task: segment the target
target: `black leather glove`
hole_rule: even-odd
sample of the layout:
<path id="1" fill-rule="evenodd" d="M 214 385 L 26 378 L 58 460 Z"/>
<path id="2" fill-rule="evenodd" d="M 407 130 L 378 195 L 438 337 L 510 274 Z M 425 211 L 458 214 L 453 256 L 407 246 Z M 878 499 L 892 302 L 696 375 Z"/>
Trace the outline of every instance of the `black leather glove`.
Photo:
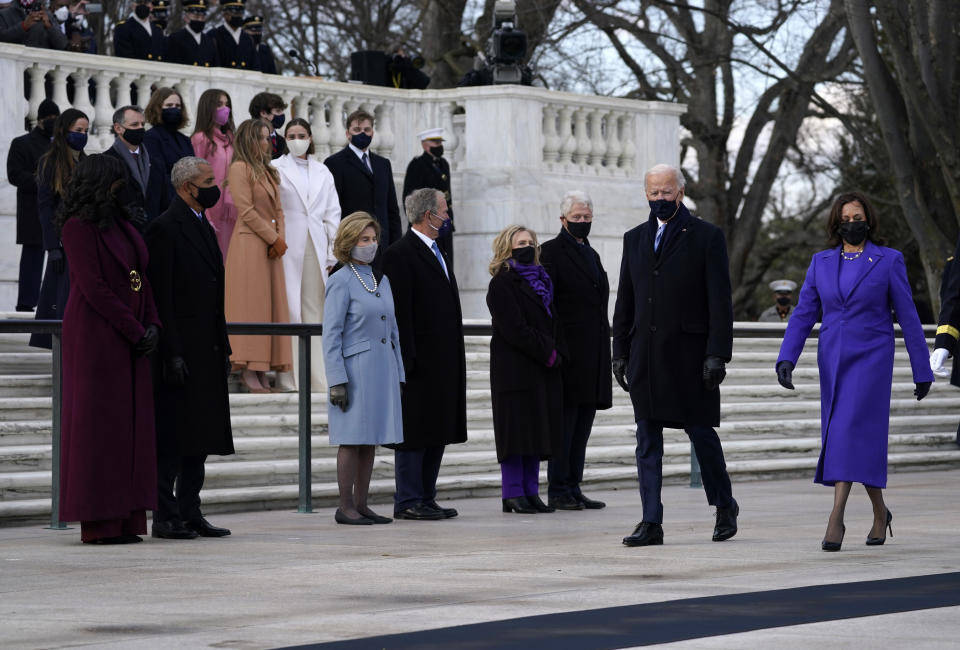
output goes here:
<path id="1" fill-rule="evenodd" d="M 347 392 L 347 382 L 330 387 L 329 392 L 329 403 L 340 408 L 340 409 L 344 411 L 349 407 L 349 402 Z"/>
<path id="2" fill-rule="evenodd" d="M 917 402 L 918 401 L 922 400 L 928 393 L 931 386 L 932 382 L 917 382 L 915 385 L 915 389 L 914 394 L 917 398 Z"/>
<path id="3" fill-rule="evenodd" d="M 612 371 L 614 376 L 618 383 L 624 391 L 629 392 L 629 388 L 626 381 L 625 376 L 627 365 L 627 359 L 623 358 L 612 359 Z"/>
<path id="4" fill-rule="evenodd" d="M 792 372 L 795 367 L 793 363 L 787 360 L 784 360 L 777 363 L 776 366 L 777 380 L 781 386 L 787 389 L 794 390 L 794 386 L 792 382 Z"/>
<path id="5" fill-rule="evenodd" d="M 725 363 L 721 358 L 713 356 L 707 356 L 704 362 L 703 369 L 703 378 L 705 390 L 710 391 L 716 390 L 722 382 L 726 376 Z"/>
<path id="6" fill-rule="evenodd" d="M 157 347 L 159 340 L 159 328 L 152 324 L 147 327 L 143 336 L 134 346 L 135 352 L 140 356 L 146 356 L 153 352 Z"/>
<path id="7" fill-rule="evenodd" d="M 180 356 L 176 356 L 165 360 L 162 371 L 163 379 L 165 383 L 178 386 L 183 386 L 189 373 L 184 359 Z"/>
<path id="8" fill-rule="evenodd" d="M 52 270 L 57 273 L 63 273 L 65 266 L 65 257 L 62 249 L 58 248 L 55 248 L 47 251 L 48 259 Z"/>

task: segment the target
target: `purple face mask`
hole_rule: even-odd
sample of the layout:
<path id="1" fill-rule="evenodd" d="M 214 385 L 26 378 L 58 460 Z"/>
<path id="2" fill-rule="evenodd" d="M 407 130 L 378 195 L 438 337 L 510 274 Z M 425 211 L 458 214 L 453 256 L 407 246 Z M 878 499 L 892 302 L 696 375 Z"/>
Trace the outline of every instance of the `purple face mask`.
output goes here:
<path id="1" fill-rule="evenodd" d="M 217 124 L 221 126 L 226 125 L 230 117 L 231 110 L 229 106 L 220 106 L 215 111 L 214 120 Z"/>

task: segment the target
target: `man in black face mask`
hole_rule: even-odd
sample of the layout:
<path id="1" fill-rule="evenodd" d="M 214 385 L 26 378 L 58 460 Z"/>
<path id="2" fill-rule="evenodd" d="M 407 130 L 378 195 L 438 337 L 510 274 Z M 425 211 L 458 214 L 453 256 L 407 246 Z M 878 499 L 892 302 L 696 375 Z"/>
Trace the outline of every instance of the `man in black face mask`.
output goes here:
<path id="1" fill-rule="evenodd" d="M 257 56 L 259 70 L 264 73 L 271 74 L 278 74 L 274 56 L 270 47 L 263 40 L 263 27 L 264 25 L 262 16 L 253 15 L 245 18 L 243 28 L 245 33 L 249 35 L 254 44 Z"/>
<path id="2" fill-rule="evenodd" d="M 208 454 L 226 455 L 234 453 L 229 410 L 227 380 L 230 370 L 230 350 L 224 314 L 224 265 L 214 232 L 203 213 L 221 198 L 209 162 L 193 156 L 181 158 L 172 168 L 171 181 L 177 194 L 167 210 L 148 225 L 145 234 L 150 259 L 147 271 L 163 326 L 158 352 L 154 357 L 154 384 L 158 462 L 158 506 L 154 514 L 152 536 L 169 539 L 229 536 L 230 530 L 211 525 L 202 515 L 199 494 L 204 481 L 204 464 Z"/>
<path id="3" fill-rule="evenodd" d="M 775 304 L 762 312 L 758 320 L 760 322 L 788 322 L 792 312 L 792 295 L 797 286 L 795 282 L 783 279 L 770 282 L 769 287 L 774 293 Z"/>
<path id="4" fill-rule="evenodd" d="M 127 58 L 156 61 L 161 61 L 165 59 L 166 39 L 162 29 L 151 21 L 151 13 L 154 3 L 150 0 L 133 0 L 133 11 L 128 20 L 120 21 L 114 29 L 114 52 L 116 56 Z"/>
<path id="5" fill-rule="evenodd" d="M 607 409 L 612 406 L 612 388 L 608 369 L 610 365 L 610 328 L 608 316 L 609 283 L 599 255 L 590 245 L 588 238 L 594 217 L 592 200 L 584 191 L 569 191 L 561 202 L 561 230 L 559 235 L 541 246 L 540 259 L 553 282 L 557 318 L 567 344 L 564 361 L 560 369 L 563 382 L 563 447 L 555 449 L 548 466 L 548 504 L 560 510 L 601 509 L 605 503 L 585 497 L 580 488 L 583 475 L 586 446 L 597 410 Z"/>
<path id="6" fill-rule="evenodd" d="M 630 547 L 663 544 L 661 491 L 662 487 L 663 428 L 683 428 L 696 450 L 708 503 L 717 507 L 713 541 L 723 541 L 736 535 L 739 508 L 734 498 L 716 428 L 720 419 L 720 385 L 725 375 L 725 363 L 731 359 L 733 314 L 727 252 L 722 230 L 691 215 L 682 202 L 685 182 L 679 170 L 669 165 L 658 165 L 646 172 L 645 188 L 650 207 L 649 221 L 625 233 L 619 285 L 613 321 L 613 374 L 622 388 L 630 393 L 637 425 L 637 464 L 644 518 L 622 542 Z"/>
<path id="7" fill-rule="evenodd" d="M 259 70 L 259 66 L 256 49 L 252 39 L 243 29 L 245 8 L 245 0 L 231 0 L 221 3 L 225 23 L 214 30 L 214 34 L 217 44 L 220 66 L 237 69 L 248 70 Z"/>
<path id="8" fill-rule="evenodd" d="M 206 15 L 208 9 L 206 0 L 186 0 L 183 6 L 183 17 L 185 26 L 168 37 L 167 60 L 172 63 L 177 63 L 202 67 L 220 66 L 220 62 L 215 38 L 212 31 L 204 32 Z"/>
<path id="9" fill-rule="evenodd" d="M 454 258 L 452 236 L 455 231 L 451 187 L 451 174 L 449 162 L 444 158 L 444 128 L 431 128 L 418 134 L 424 154 L 412 159 L 406 170 L 403 188 L 403 200 L 417 189 L 430 188 L 443 192 L 448 206 L 450 217 L 446 232 L 437 238 L 437 242 L 452 268 Z"/>
<path id="10" fill-rule="evenodd" d="M 249 105 L 249 113 L 252 119 L 259 119 L 270 125 L 271 131 L 270 135 L 272 151 L 271 157 L 275 160 L 289 151 L 281 129 L 286 120 L 285 111 L 287 105 L 283 98 L 276 94 L 267 92 L 260 92 L 253 97 Z"/>
<path id="11" fill-rule="evenodd" d="M 50 148 L 54 124 L 61 111 L 51 99 L 45 99 L 38 108 L 36 127 L 28 133 L 17 137 L 11 141 L 7 161 L 7 178 L 17 189 L 16 228 L 16 242 L 22 246 L 19 268 L 18 293 L 16 310 L 20 312 L 32 312 L 37 306 L 43 270 L 44 256 L 41 227 L 38 217 L 36 172 L 40 158 Z"/>
<path id="12" fill-rule="evenodd" d="M 150 158 L 143 141 L 146 132 L 143 110 L 138 106 L 123 106 L 113 114 L 113 131 L 116 137 L 112 146 L 103 154 L 115 157 L 124 163 L 124 167 L 127 172 L 127 182 L 121 191 L 120 202 L 131 214 L 131 221 L 138 229 L 142 228 L 148 216 L 145 209 L 150 176 Z"/>

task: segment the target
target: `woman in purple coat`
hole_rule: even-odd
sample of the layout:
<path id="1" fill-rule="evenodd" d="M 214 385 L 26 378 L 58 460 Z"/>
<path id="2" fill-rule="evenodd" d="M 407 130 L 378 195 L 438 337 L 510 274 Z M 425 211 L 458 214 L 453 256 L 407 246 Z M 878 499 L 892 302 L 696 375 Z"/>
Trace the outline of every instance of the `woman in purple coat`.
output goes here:
<path id="1" fill-rule="evenodd" d="M 81 540 L 86 543 L 110 544 L 140 542 L 138 535 L 146 533 L 146 510 L 157 507 L 154 413 L 149 355 L 157 345 L 160 323 L 146 275 L 147 248 L 118 201 L 126 175 L 119 159 L 96 154 L 80 161 L 66 190 L 57 223 L 69 265 L 71 290 L 63 318 L 62 372 L 63 376 L 61 498 L 61 517 L 66 521 L 81 521 Z"/>
<path id="2" fill-rule="evenodd" d="M 877 218 L 867 199 L 857 191 L 840 195 L 833 204 L 827 226 L 831 248 L 813 255 L 796 309 L 787 327 L 776 365 L 778 380 L 783 387 L 793 390 L 792 373 L 807 338 L 822 311 L 818 350 L 821 396 L 822 447 L 814 482 L 834 486 L 834 505 L 821 546 L 824 551 L 839 551 L 845 531 L 843 520 L 845 506 L 853 482 L 863 483 L 873 507 L 873 524 L 865 544 L 883 545 L 893 517 L 882 498 L 887 476 L 887 442 L 895 344 L 892 309 L 902 329 L 911 364 L 917 400 L 924 398 L 933 380 L 925 338 L 913 300 L 901 252 L 877 244 Z"/>

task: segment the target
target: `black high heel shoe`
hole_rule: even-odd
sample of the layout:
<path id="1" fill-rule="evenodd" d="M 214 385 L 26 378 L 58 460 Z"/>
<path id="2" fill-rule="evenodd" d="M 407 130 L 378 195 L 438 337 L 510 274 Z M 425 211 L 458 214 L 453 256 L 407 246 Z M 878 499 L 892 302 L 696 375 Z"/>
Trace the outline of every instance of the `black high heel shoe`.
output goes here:
<path id="1" fill-rule="evenodd" d="M 842 527 L 842 532 L 840 541 L 836 542 L 827 541 L 826 539 L 823 540 L 821 546 L 823 551 L 828 552 L 836 552 L 841 550 L 842 542 L 845 535 L 845 524 Z"/>
<path id="2" fill-rule="evenodd" d="M 530 505 L 539 513 L 552 513 L 556 511 L 556 508 L 545 504 L 538 495 L 526 496 L 526 498 Z"/>
<path id="3" fill-rule="evenodd" d="M 866 541 L 866 545 L 884 545 L 886 537 L 872 537 L 868 535 Z M 892 537 L 892 514 L 887 507 L 886 527 L 889 532 L 890 537 Z"/>
<path id="4" fill-rule="evenodd" d="M 536 514 L 537 510 L 524 495 L 519 497 L 507 498 L 502 499 L 502 508 L 504 513 L 508 513 L 513 512 L 521 514 Z"/>

